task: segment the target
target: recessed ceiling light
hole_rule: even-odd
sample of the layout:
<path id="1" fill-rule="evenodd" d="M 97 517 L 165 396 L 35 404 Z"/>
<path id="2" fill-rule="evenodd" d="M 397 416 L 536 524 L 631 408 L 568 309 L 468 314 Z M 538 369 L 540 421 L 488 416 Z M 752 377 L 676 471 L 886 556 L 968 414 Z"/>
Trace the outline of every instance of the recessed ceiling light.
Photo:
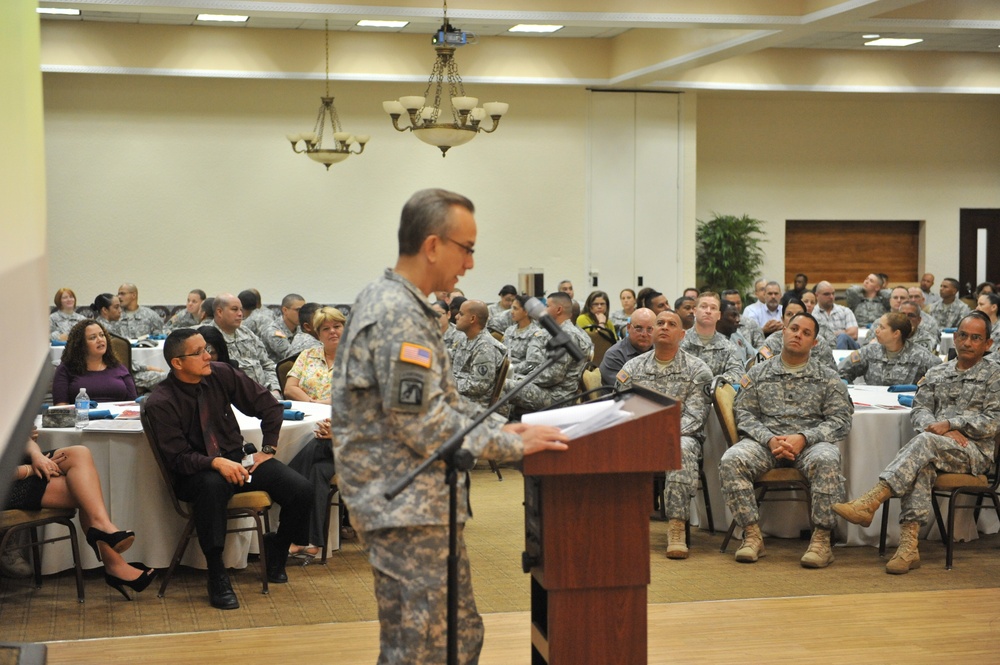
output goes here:
<path id="1" fill-rule="evenodd" d="M 356 25 L 360 27 L 387 28 L 401 28 L 407 26 L 409 22 L 407 21 L 383 20 L 366 20 L 359 20 Z"/>
<path id="2" fill-rule="evenodd" d="M 561 25 L 522 24 L 518 24 L 510 28 L 507 32 L 536 33 L 552 33 L 565 27 Z"/>
<path id="3" fill-rule="evenodd" d="M 199 14 L 197 17 L 197 21 L 213 22 L 247 22 L 249 17 L 244 15 L 231 15 L 209 14 Z"/>
<path id="4" fill-rule="evenodd" d="M 924 39 L 912 38 L 880 38 L 869 42 L 865 42 L 865 46 L 903 47 L 922 42 Z"/>
<path id="5" fill-rule="evenodd" d="M 35 11 L 40 14 L 61 15 L 78 16 L 82 12 L 78 9 L 62 8 L 38 7 Z"/>
<path id="6" fill-rule="evenodd" d="M 878 34 L 866 34 L 862 36 L 865 39 L 876 39 L 880 37 L 880 35 Z"/>

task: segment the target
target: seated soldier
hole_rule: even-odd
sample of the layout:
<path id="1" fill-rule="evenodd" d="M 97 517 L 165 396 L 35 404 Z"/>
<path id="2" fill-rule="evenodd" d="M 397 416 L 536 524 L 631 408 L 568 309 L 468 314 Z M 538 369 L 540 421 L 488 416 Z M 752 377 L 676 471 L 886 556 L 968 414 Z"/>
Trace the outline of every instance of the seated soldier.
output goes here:
<path id="1" fill-rule="evenodd" d="M 221 331 L 226 342 L 231 360 L 235 361 L 243 372 L 266 389 L 270 390 L 276 397 L 280 397 L 279 387 L 274 363 L 270 358 L 260 338 L 242 328 L 243 315 L 241 301 L 231 294 L 222 293 L 214 298 L 215 311 L 213 325 Z"/>
<path id="2" fill-rule="evenodd" d="M 577 392 L 584 367 L 593 351 L 593 343 L 587 335 L 574 324 L 572 317 L 572 298 L 562 291 L 548 295 L 547 313 L 583 352 L 584 360 L 576 361 L 567 353 L 561 354 L 557 361 L 540 374 L 535 381 L 516 394 L 510 403 L 512 408 L 525 412 L 537 411 L 568 398 Z M 547 353 L 546 346 L 551 336 L 546 330 L 541 329 L 532 337 L 527 353 L 528 362 L 536 367 L 546 360 Z M 513 375 L 506 380 L 504 391 L 509 392 L 522 377 Z"/>
<path id="3" fill-rule="evenodd" d="M 637 384 L 651 388 L 679 401 L 682 407 L 680 422 L 682 468 L 678 470 L 667 470 L 664 494 L 664 503 L 668 521 L 668 544 L 666 554 L 670 559 L 687 559 L 689 550 L 686 540 L 686 524 L 689 519 L 691 501 L 697 491 L 699 463 L 702 457 L 703 430 L 710 403 L 706 389 L 712 378 L 711 370 L 704 362 L 680 349 L 685 336 L 681 320 L 675 312 L 662 312 L 656 318 L 652 350 L 627 361 L 617 375 L 615 390 L 620 391 Z"/>
<path id="4" fill-rule="evenodd" d="M 460 341 L 453 355 L 452 370 L 458 391 L 463 396 L 483 407 L 488 407 L 497 379 L 497 373 L 507 353 L 506 347 L 495 339 L 485 327 L 489 317 L 489 311 L 485 303 L 479 300 L 466 300 L 462 305 L 456 321 L 456 329 L 465 335 L 465 339 Z"/>
<path id="5" fill-rule="evenodd" d="M 954 328 L 958 327 L 958 322 L 970 312 L 970 308 L 958 298 L 960 287 L 959 282 L 953 278 L 944 278 L 939 289 L 941 300 L 930 306 L 929 313 L 937 322 L 942 329 Z"/>
<path id="6" fill-rule="evenodd" d="M 300 294 L 290 293 L 283 298 L 281 304 L 281 315 L 260 330 L 259 335 L 271 359 L 276 363 L 291 355 L 291 347 L 293 339 L 302 332 L 299 326 L 300 316 L 300 310 L 305 303 L 304 299 Z"/>
<path id="7" fill-rule="evenodd" d="M 764 342 L 765 336 L 759 325 L 753 318 L 749 317 L 743 316 L 743 304 L 741 295 L 736 289 L 727 289 L 721 293 L 722 299 L 735 304 L 740 315 L 739 332 L 750 344 L 753 349 L 759 348 Z"/>
<path id="8" fill-rule="evenodd" d="M 724 336 L 736 347 L 741 364 L 745 370 L 752 366 L 756 356 L 756 350 L 742 334 L 740 330 L 741 315 L 737 305 L 731 301 L 723 299 L 720 306 L 720 316 L 716 324 L 716 331 Z"/>
<path id="9" fill-rule="evenodd" d="M 695 311 L 696 299 L 689 296 L 681 296 L 674 301 L 674 310 L 678 315 L 685 330 L 689 330 L 694 326 L 695 320 Z"/>
<path id="10" fill-rule="evenodd" d="M 887 386 L 916 384 L 930 368 L 941 363 L 941 359 L 921 346 L 915 345 L 909 340 L 912 329 L 909 318 L 903 312 L 892 312 L 882 316 L 874 327 L 877 343 L 867 344 L 858 351 L 854 351 L 839 363 L 838 372 L 843 380 L 850 382 L 862 377 L 867 385 Z"/>
<path id="11" fill-rule="evenodd" d="M 872 273 L 867 276 L 861 285 L 854 285 L 845 290 L 846 306 L 853 311 L 859 327 L 865 328 L 873 324 L 883 314 L 888 310 L 888 303 L 881 291 L 885 284 L 878 274 Z"/>
<path id="12" fill-rule="evenodd" d="M 487 324 L 487 328 L 490 332 L 503 333 L 513 322 L 511 316 L 511 308 L 517 294 L 517 290 L 513 285 L 507 284 L 502 287 L 498 294 L 499 301 L 489 306 L 489 320 Z"/>
<path id="13" fill-rule="evenodd" d="M 260 292 L 256 289 L 245 289 L 238 294 L 243 313 L 243 329 L 260 337 L 265 327 L 276 319 L 275 314 L 267 307 L 263 307 Z"/>
<path id="14" fill-rule="evenodd" d="M 763 345 L 757 350 L 756 361 L 764 361 L 780 354 L 783 344 L 783 336 L 781 330 L 768 336 Z M 837 366 L 833 356 L 833 351 L 823 336 L 821 332 L 810 352 L 811 356 L 832 369 L 836 370 Z M 805 306 L 803 302 L 791 297 L 783 314 L 783 321 L 785 326 L 797 314 L 805 312 Z"/>
<path id="15" fill-rule="evenodd" d="M 714 376 L 722 376 L 729 384 L 737 386 L 745 370 L 737 349 L 725 336 L 716 331 L 716 323 L 720 317 L 720 297 L 715 292 L 706 292 L 699 295 L 694 313 L 695 319 L 694 326 L 686 331 L 681 347 L 684 351 L 704 361 Z"/>
<path id="16" fill-rule="evenodd" d="M 210 361 L 210 352 L 204 339 L 195 329 L 181 329 L 170 333 L 164 345 L 164 355 L 172 370 L 147 399 L 144 407 L 179 499 L 191 503 L 197 536 L 208 565 L 208 589 L 210 604 L 219 609 L 235 609 L 240 606 L 222 562 L 227 522 L 227 504 L 235 493 L 260 490 L 268 492 L 281 507 L 281 520 L 277 531 L 265 535 L 267 579 L 275 583 L 288 582 L 285 566 L 290 544 L 308 542 L 308 527 L 312 503 L 312 487 L 306 479 L 274 458 L 283 414 L 282 406 L 264 389 L 241 371 L 227 364 Z M 260 418 L 263 442 L 260 452 L 255 452 L 249 466 L 244 466 L 244 440 L 232 408 L 233 404 L 244 414 Z"/>
<path id="17" fill-rule="evenodd" d="M 991 345 L 989 320 L 979 312 L 973 312 L 962 319 L 955 335 L 957 358 L 928 370 L 914 397 L 911 421 L 918 434 L 899 450 L 895 458 L 880 475 L 878 484 L 853 502 L 835 504 L 832 510 L 851 523 L 869 526 L 879 506 L 892 496 L 901 497 L 899 547 L 886 565 L 886 573 L 903 574 L 920 567 L 918 536 L 920 527 L 929 521 L 933 498 L 931 492 L 939 473 L 985 474 L 994 465 L 994 439 L 1000 428 L 1000 366 L 982 360 Z"/>
<path id="18" fill-rule="evenodd" d="M 162 333 L 164 322 L 160 314 L 147 307 L 138 305 L 138 293 L 136 285 L 131 283 L 124 283 L 119 287 L 118 296 L 121 307 L 121 318 L 109 325 L 109 332 L 132 340 L 151 335 L 158 335 Z"/>
<path id="19" fill-rule="evenodd" d="M 289 349 L 289 356 L 297 354 L 305 350 L 322 347 L 323 343 L 319 339 L 319 332 L 314 328 L 313 324 L 316 313 L 324 307 L 320 304 L 315 302 L 305 302 L 299 310 L 298 314 L 300 323 L 299 326 L 299 331 L 292 340 Z"/>
<path id="20" fill-rule="evenodd" d="M 530 317 L 524 308 L 528 296 L 522 295 L 516 295 L 514 304 L 510 307 L 512 324 L 504 332 L 504 339 L 503 344 L 507 348 L 510 361 L 508 372 L 510 376 L 518 375 L 523 376 L 528 374 L 535 367 L 527 362 L 527 351 L 531 339 L 540 328 Z M 444 318 L 445 326 L 442 332 L 447 329 L 447 317 Z"/>
<path id="21" fill-rule="evenodd" d="M 911 300 L 900 306 L 900 312 L 906 315 L 911 323 L 912 331 L 909 339 L 915 345 L 921 346 L 935 355 L 940 343 L 941 334 L 934 318 L 924 314 L 917 303 Z"/>
<path id="22" fill-rule="evenodd" d="M 852 422 L 853 406 L 846 387 L 836 373 L 809 355 L 820 327 L 811 315 L 800 313 L 793 317 L 783 331 L 784 339 L 781 355 L 757 364 L 743 377 L 735 406 L 736 425 L 743 438 L 724 453 L 720 462 L 720 479 L 727 507 L 744 532 L 743 541 L 736 553 L 737 562 L 752 563 L 765 554 L 759 523 L 759 511 L 753 482 L 766 472 L 780 466 L 795 467 L 806 477 L 809 483 L 813 532 L 809 547 L 799 562 L 805 568 L 824 568 L 834 560 L 830 544 L 830 533 L 836 524 L 832 506 L 845 495 L 845 480 L 841 471 L 841 457 L 837 443 L 849 434 Z"/>
<path id="23" fill-rule="evenodd" d="M 206 298 L 205 292 L 200 289 L 193 289 L 187 296 L 185 309 L 179 311 L 168 319 L 165 325 L 166 332 L 181 328 L 198 328 L 207 316 L 201 307 Z"/>

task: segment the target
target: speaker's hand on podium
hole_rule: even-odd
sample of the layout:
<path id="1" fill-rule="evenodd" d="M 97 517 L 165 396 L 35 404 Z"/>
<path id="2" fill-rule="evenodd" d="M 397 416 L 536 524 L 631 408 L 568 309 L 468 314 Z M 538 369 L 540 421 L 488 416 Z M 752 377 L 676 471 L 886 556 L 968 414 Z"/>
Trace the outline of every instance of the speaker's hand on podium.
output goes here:
<path id="1" fill-rule="evenodd" d="M 511 423 L 503 427 L 504 431 L 510 432 L 518 435 L 522 438 L 525 456 L 546 450 L 567 450 L 569 438 L 557 427 L 544 425 L 529 425 L 522 423 Z"/>

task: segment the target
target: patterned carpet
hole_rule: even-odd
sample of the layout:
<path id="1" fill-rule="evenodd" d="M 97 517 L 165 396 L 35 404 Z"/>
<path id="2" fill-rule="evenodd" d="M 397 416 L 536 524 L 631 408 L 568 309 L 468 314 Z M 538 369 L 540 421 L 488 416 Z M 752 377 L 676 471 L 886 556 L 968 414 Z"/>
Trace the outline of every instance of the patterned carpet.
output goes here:
<path id="1" fill-rule="evenodd" d="M 86 603 L 76 603 L 74 578 L 70 572 L 46 577 L 39 591 L 27 580 L 0 579 L 0 617 L 6 641 L 42 641 L 370 620 L 377 619 L 370 569 L 357 543 L 345 543 L 343 550 L 332 554 L 327 566 L 316 564 L 289 568 L 290 584 L 272 585 L 270 595 L 261 595 L 256 561 L 231 575 L 242 606 L 238 611 L 220 612 L 208 606 L 204 572 L 181 568 L 172 581 L 165 598 L 157 599 L 155 584 L 130 604 L 105 584 L 99 570 L 86 574 Z M 1000 534 L 957 545 L 954 570 L 944 570 L 944 547 L 938 542 L 921 541 L 922 568 L 904 576 L 888 576 L 874 548 L 836 548 L 836 562 L 826 570 L 805 570 L 797 564 L 808 543 L 796 540 L 766 539 L 767 556 L 755 565 L 736 564 L 731 553 L 719 554 L 723 533 L 693 532 L 692 558 L 682 562 L 665 559 L 666 524 L 655 520 L 651 522 L 651 566 L 650 603 L 747 598 L 996 587 L 1000 578 Z M 482 613 L 529 610 L 528 578 L 519 568 L 523 546 L 522 479 L 514 469 L 503 469 L 504 481 L 499 483 L 486 469 L 473 470 L 473 506 L 476 516 L 466 529 L 478 605 Z M 593 524 L 593 538 L 602 538 L 601 524 Z"/>

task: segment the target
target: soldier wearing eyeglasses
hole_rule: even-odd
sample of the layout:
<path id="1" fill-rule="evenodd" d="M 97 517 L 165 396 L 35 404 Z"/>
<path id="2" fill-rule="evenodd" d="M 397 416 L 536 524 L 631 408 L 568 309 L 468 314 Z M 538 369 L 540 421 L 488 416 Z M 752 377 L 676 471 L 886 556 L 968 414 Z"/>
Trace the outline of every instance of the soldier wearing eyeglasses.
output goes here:
<path id="1" fill-rule="evenodd" d="M 918 434 L 905 445 L 879 477 L 879 483 L 855 501 L 833 505 L 834 512 L 852 523 L 869 526 L 879 506 L 893 495 L 901 498 L 899 547 L 885 567 L 889 574 L 904 574 L 919 567 L 918 534 L 920 527 L 929 521 L 933 485 L 939 473 L 985 474 L 994 462 L 994 438 L 1000 428 L 1000 365 L 982 360 L 991 346 L 989 319 L 980 312 L 972 312 L 961 320 L 954 337 L 957 358 L 931 369 L 920 383 L 914 398 L 911 421 Z"/>

